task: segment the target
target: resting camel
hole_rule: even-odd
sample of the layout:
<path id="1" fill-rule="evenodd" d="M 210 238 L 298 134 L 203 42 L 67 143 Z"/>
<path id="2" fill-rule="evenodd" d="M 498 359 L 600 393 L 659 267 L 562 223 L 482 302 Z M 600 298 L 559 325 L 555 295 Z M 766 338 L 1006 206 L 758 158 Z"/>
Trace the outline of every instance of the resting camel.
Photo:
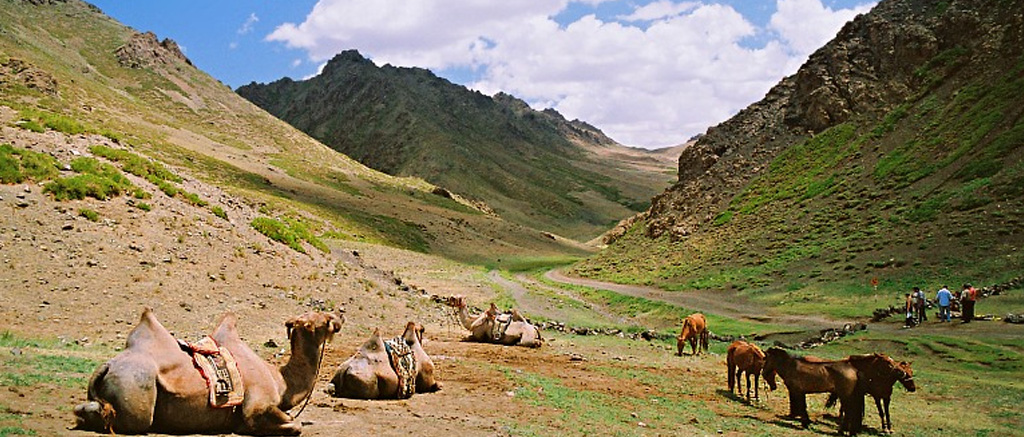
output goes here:
<path id="1" fill-rule="evenodd" d="M 899 381 L 908 392 L 916 392 L 916 386 L 913 379 L 913 371 L 909 362 L 896 362 L 886 354 L 851 355 L 848 359 L 857 370 L 857 392 L 862 395 L 869 394 L 874 398 L 877 410 L 881 420 L 881 428 L 882 432 L 892 433 L 892 424 L 889 409 L 894 384 Z M 830 395 L 826 403 L 826 408 L 830 408 L 835 405 L 837 399 L 836 395 Z M 858 432 L 861 424 L 857 423 L 851 432 Z M 845 414 L 841 410 L 840 415 Z"/>
<path id="2" fill-rule="evenodd" d="M 731 394 L 734 389 L 734 385 L 742 386 L 741 374 L 746 373 L 746 396 L 749 401 L 751 388 L 750 377 L 754 375 L 754 399 L 759 399 L 759 388 L 758 386 L 760 374 L 764 364 L 765 354 L 758 346 L 741 340 L 736 340 L 728 347 L 727 354 L 728 384 Z M 738 388 L 742 393 L 742 387 Z"/>
<path id="3" fill-rule="evenodd" d="M 424 327 L 413 322 L 408 322 L 402 335 L 391 340 L 385 341 L 381 339 L 379 329 L 375 330 L 369 339 L 358 350 L 354 355 L 340 365 L 327 389 L 332 396 L 359 399 L 405 399 L 416 393 L 432 392 L 440 389 L 440 385 L 434 378 L 434 366 L 430 358 L 422 348 L 421 341 L 423 337 Z"/>
<path id="4" fill-rule="evenodd" d="M 702 348 L 705 352 L 708 350 L 708 332 L 706 320 L 704 315 L 699 313 L 695 313 L 688 316 L 684 319 L 681 331 L 677 339 L 677 356 L 682 356 L 684 346 L 686 341 L 689 341 L 691 348 L 691 354 L 696 356 Z M 698 349 L 698 341 L 700 347 Z"/>
<path id="5" fill-rule="evenodd" d="M 461 296 L 449 298 L 448 305 L 457 308 L 459 321 L 470 333 L 469 340 L 477 342 L 494 343 L 506 345 L 516 345 L 535 348 L 543 345 L 543 339 L 538 328 L 531 324 L 514 308 L 509 314 L 500 314 L 496 306 L 492 303 L 489 309 L 480 315 L 474 316 L 469 315 L 465 298 Z"/>
<path id="6" fill-rule="evenodd" d="M 767 350 L 762 373 L 771 390 L 776 390 L 775 374 L 780 375 L 789 392 L 790 406 L 790 417 L 799 418 L 805 428 L 809 426 L 810 420 L 806 405 L 806 393 L 834 393 L 841 401 L 841 411 L 845 412 L 845 419 L 840 421 L 840 433 L 847 431 L 854 433 L 863 419 L 864 405 L 863 394 L 856 392 L 857 376 L 856 368 L 848 360 L 830 361 L 808 357 L 794 357 L 781 348 L 773 347 Z"/>
<path id="7" fill-rule="evenodd" d="M 154 432 L 180 434 L 200 433 L 207 434 L 234 433 L 256 435 L 299 435 L 302 425 L 286 412 L 306 399 L 313 389 L 323 346 L 342 327 L 342 316 L 328 313 L 309 312 L 285 322 L 292 352 L 289 360 L 283 367 L 277 368 L 263 361 L 240 338 L 236 329 L 236 316 L 226 313 L 210 337 L 233 355 L 242 378 L 244 398 L 236 408 L 212 408 L 206 380 L 195 367 L 191 356 L 180 347 L 178 342 L 157 319 L 150 308 L 145 308 L 139 323 L 128 336 L 125 350 L 98 368 L 91 377 L 88 387 L 88 401 L 75 407 L 76 429 L 126 434 Z"/>

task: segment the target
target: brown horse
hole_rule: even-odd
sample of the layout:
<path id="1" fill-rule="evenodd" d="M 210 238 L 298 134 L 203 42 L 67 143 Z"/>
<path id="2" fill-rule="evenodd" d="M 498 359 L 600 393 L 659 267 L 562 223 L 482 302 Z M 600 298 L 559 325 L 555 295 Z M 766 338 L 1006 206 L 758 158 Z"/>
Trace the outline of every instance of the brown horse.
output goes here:
<path id="1" fill-rule="evenodd" d="M 746 396 L 749 401 L 751 388 L 750 377 L 754 375 L 754 399 L 759 399 L 759 377 L 765 361 L 765 354 L 758 346 L 741 340 L 737 340 L 730 345 L 727 350 L 728 384 L 731 394 L 734 389 L 734 385 L 738 385 L 742 386 L 742 381 L 739 379 L 742 373 L 746 372 Z M 742 387 L 738 388 L 742 393 Z"/>
<path id="2" fill-rule="evenodd" d="M 835 393 L 841 401 L 841 411 L 846 412 L 844 421 L 840 421 L 839 432 L 852 431 L 852 424 L 862 423 L 864 408 L 863 394 L 856 393 L 857 371 L 849 360 L 832 361 L 794 357 L 781 348 L 773 347 L 767 350 L 762 373 L 771 390 L 776 390 L 775 374 L 781 377 L 789 392 L 790 404 L 790 417 L 799 418 L 805 428 L 809 426 L 810 420 L 806 405 L 806 393 Z"/>
<path id="3" fill-rule="evenodd" d="M 856 391 L 862 395 L 869 394 L 874 398 L 881 421 L 883 432 L 892 432 L 892 425 L 889 408 L 893 387 L 896 382 L 900 382 L 908 392 L 916 392 L 916 386 L 913 379 L 913 371 L 909 362 L 896 362 L 886 355 L 876 354 L 850 356 L 848 359 L 857 370 L 858 380 Z M 837 399 L 833 393 L 826 403 L 826 409 L 834 406 Z M 861 424 L 854 424 L 853 433 L 859 430 Z M 841 417 L 844 411 L 840 411 Z"/>
<path id="4" fill-rule="evenodd" d="M 707 323 L 704 315 L 699 313 L 695 313 L 688 316 L 684 319 L 681 331 L 677 339 L 677 356 L 682 356 L 683 349 L 686 342 L 690 342 L 692 355 L 699 354 L 698 340 L 703 351 L 707 351 L 708 347 L 708 335 Z"/>

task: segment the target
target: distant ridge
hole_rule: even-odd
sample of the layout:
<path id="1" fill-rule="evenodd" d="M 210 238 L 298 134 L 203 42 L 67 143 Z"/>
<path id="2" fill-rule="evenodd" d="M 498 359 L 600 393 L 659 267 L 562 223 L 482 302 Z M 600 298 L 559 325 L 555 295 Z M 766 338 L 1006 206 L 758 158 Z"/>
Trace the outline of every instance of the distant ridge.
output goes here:
<path id="1" fill-rule="evenodd" d="M 492 98 L 452 83 L 422 68 L 378 67 L 353 49 L 334 56 L 318 76 L 300 82 L 285 78 L 269 84 L 250 84 L 239 88 L 236 92 L 259 106 L 333 148 L 373 168 L 394 175 L 415 176 L 491 206 L 501 216 L 512 221 L 578 239 L 588 239 L 606 230 L 619 220 L 646 208 L 650 198 L 670 183 L 663 171 L 671 169 L 671 161 L 657 154 L 621 146 L 598 129 L 582 121 L 568 121 L 555 110 L 535 111 L 521 100 L 502 92 Z M 649 165 L 637 165 L 636 161 L 646 161 Z"/>

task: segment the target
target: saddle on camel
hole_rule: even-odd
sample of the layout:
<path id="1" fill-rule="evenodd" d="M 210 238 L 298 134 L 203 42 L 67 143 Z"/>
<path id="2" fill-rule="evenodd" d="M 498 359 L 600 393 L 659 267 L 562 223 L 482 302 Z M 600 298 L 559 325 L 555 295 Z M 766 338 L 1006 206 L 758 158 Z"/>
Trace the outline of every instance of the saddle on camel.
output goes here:
<path id="1" fill-rule="evenodd" d="M 807 428 L 811 421 L 807 411 L 806 393 L 831 393 L 836 395 L 841 403 L 840 409 L 843 417 L 839 426 L 840 433 L 846 432 L 855 433 L 859 431 L 864 411 L 864 394 L 856 392 L 857 372 L 849 360 L 830 361 L 812 357 L 795 357 L 779 347 L 771 347 L 765 353 L 765 361 L 762 373 L 771 390 L 777 389 L 775 374 L 779 375 L 788 389 L 790 404 L 790 417 L 800 419 L 803 427 Z"/>
<path id="2" fill-rule="evenodd" d="M 94 371 L 88 385 L 88 401 L 75 407 L 76 429 L 125 434 L 156 432 L 178 434 L 200 433 L 204 434 L 299 435 L 302 425 L 286 412 L 308 398 L 312 392 L 324 347 L 345 321 L 340 314 L 309 312 L 285 322 L 291 349 L 289 361 L 279 368 L 266 363 L 241 340 L 236 329 L 236 316 L 226 313 L 208 339 L 184 348 L 157 319 L 150 308 L 145 308 L 139 323 L 127 337 L 126 349 Z M 225 363 L 224 367 L 208 366 L 211 361 Z"/>
<path id="3" fill-rule="evenodd" d="M 496 306 L 492 303 L 487 311 L 475 316 L 469 314 L 465 297 L 461 296 L 449 297 L 447 304 L 457 309 L 458 321 L 470 332 L 469 341 L 531 347 L 541 347 L 544 341 L 539 329 L 533 325 L 515 309 L 507 313 L 500 313 Z"/>
<path id="4" fill-rule="evenodd" d="M 869 394 L 874 398 L 877 410 L 881 420 L 881 431 L 892 433 L 892 425 L 889 406 L 895 383 L 900 382 L 908 392 L 915 392 L 916 390 L 911 363 L 903 361 L 897 363 L 890 357 L 884 354 L 853 355 L 847 358 L 857 370 L 857 380 L 856 391 L 862 396 Z M 833 393 L 826 402 L 826 408 L 830 408 L 835 405 L 837 398 Z M 855 431 L 860 428 L 860 424 L 856 424 Z"/>
<path id="5" fill-rule="evenodd" d="M 681 331 L 677 339 L 677 356 L 682 356 L 684 345 L 688 341 L 691 347 L 691 355 L 697 355 L 702 348 L 706 352 L 708 349 L 708 338 L 709 334 L 706 320 L 704 315 L 700 313 L 695 313 L 686 317 L 683 321 Z"/>
<path id="6" fill-rule="evenodd" d="M 742 393 L 742 381 L 740 378 L 744 372 L 746 375 L 746 398 L 750 400 L 751 384 L 751 374 L 754 378 L 754 399 L 759 399 L 759 379 L 765 360 L 765 354 L 757 345 L 740 340 L 736 340 L 728 347 L 727 352 L 728 386 L 731 393 L 734 392 L 734 386 L 738 384 L 740 393 Z"/>
<path id="7" fill-rule="evenodd" d="M 353 356 L 341 364 L 331 381 L 327 390 L 331 396 L 358 399 L 407 399 L 417 392 L 421 393 L 432 392 L 440 389 L 440 385 L 434 378 L 434 365 L 422 347 L 424 328 L 420 325 L 409 321 L 402 335 L 389 340 L 382 340 L 378 328 L 357 351 Z"/>

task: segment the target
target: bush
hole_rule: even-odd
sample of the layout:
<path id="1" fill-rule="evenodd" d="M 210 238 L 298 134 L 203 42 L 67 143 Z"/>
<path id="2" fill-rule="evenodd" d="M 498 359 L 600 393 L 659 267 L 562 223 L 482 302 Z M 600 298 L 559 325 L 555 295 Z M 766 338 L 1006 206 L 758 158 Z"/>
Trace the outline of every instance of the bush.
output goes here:
<path id="1" fill-rule="evenodd" d="M 195 206 L 204 207 L 208 205 L 208 202 L 200 198 L 197 194 L 188 192 L 181 190 L 179 190 L 183 197 L 191 204 Z"/>
<path id="2" fill-rule="evenodd" d="M 84 157 L 73 160 L 70 165 L 73 171 L 81 174 L 67 178 L 59 178 L 44 186 L 44 192 L 53 194 L 56 200 L 79 200 L 90 196 L 102 201 L 129 191 L 134 191 L 136 187 L 118 170 L 109 164 L 102 163 L 93 158 Z"/>
<path id="3" fill-rule="evenodd" d="M 83 208 L 79 210 L 79 215 L 88 219 L 93 222 L 99 222 L 99 215 L 96 211 L 89 209 Z"/>
<path id="4" fill-rule="evenodd" d="M 211 207 L 211 212 L 215 215 L 225 220 L 228 220 L 228 217 L 226 213 L 222 207 L 218 206 L 215 206 Z"/>
<path id="5" fill-rule="evenodd" d="M 168 170 L 162 164 L 147 159 L 139 155 L 128 151 L 99 145 L 89 147 L 90 152 L 94 154 L 122 164 L 124 171 L 146 179 L 153 183 L 157 180 L 166 181 L 181 182 L 182 178 Z"/>
<path id="6" fill-rule="evenodd" d="M 58 162 L 50 155 L 13 147 L 8 144 L 0 145 L 0 183 L 10 184 L 21 183 L 27 180 L 41 181 L 51 179 L 59 175 Z"/>
<path id="7" fill-rule="evenodd" d="M 152 208 L 150 204 L 142 202 L 138 202 L 132 205 L 137 208 L 146 212 L 150 212 Z"/>
<path id="8" fill-rule="evenodd" d="M 274 240 L 282 243 L 301 253 L 307 253 L 300 242 L 305 241 L 322 252 L 329 253 L 329 248 L 317 237 L 311 232 L 305 224 L 296 219 L 286 218 L 282 221 L 265 217 L 257 217 L 251 224 L 254 228 L 262 234 Z"/>

